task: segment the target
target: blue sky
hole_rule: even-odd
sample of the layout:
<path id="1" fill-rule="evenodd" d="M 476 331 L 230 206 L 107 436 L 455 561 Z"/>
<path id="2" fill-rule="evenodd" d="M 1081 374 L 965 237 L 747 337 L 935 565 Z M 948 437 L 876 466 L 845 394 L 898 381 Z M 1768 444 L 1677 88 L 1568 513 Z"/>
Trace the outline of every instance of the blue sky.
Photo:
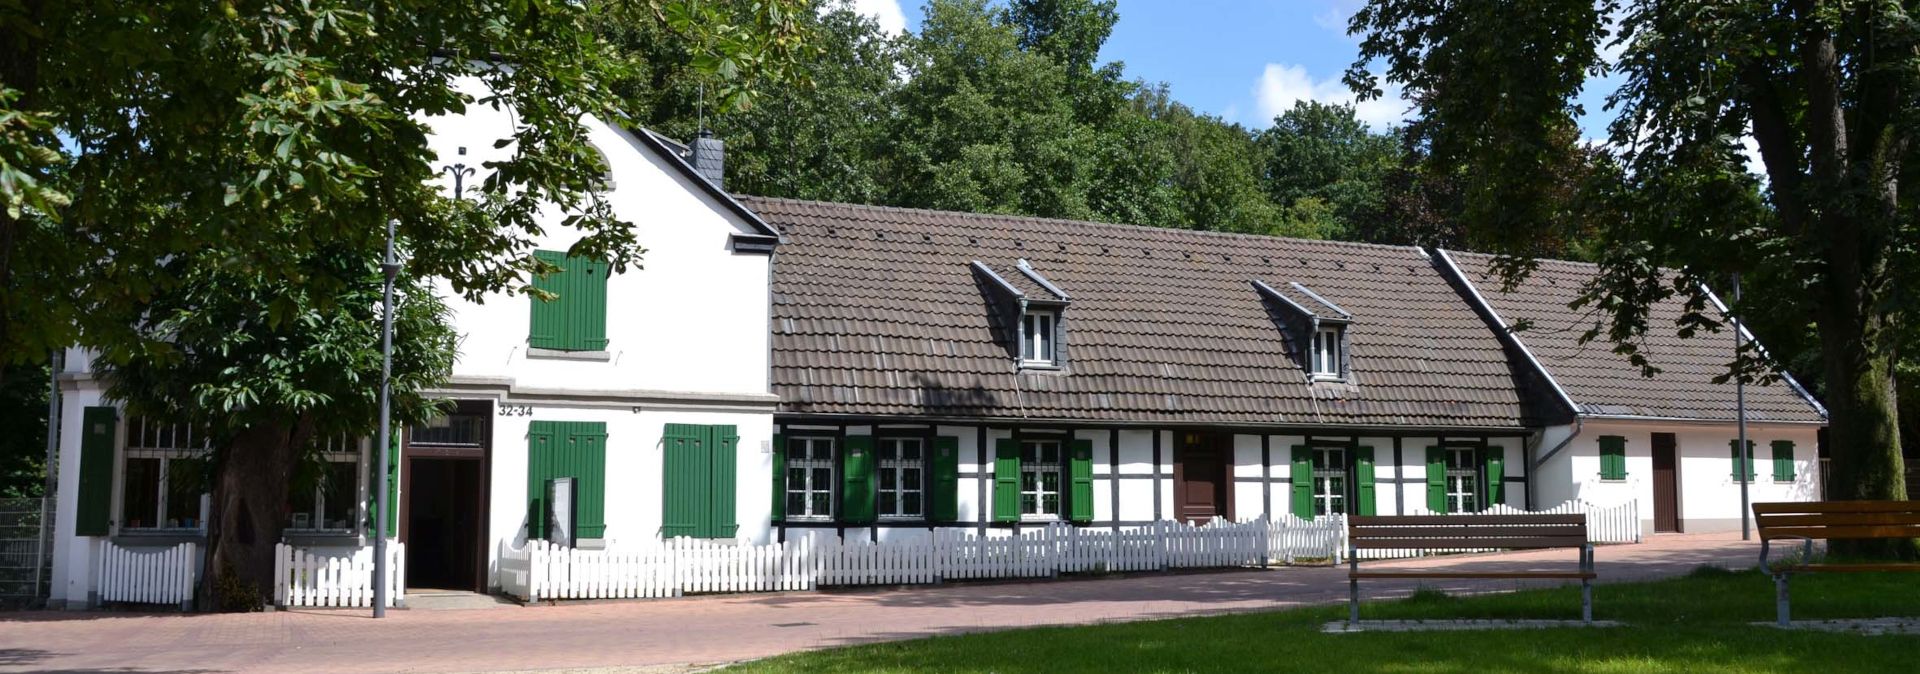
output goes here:
<path id="1" fill-rule="evenodd" d="M 1346 35 L 1346 20 L 1365 0 L 1119 0 L 1120 19 L 1103 50 L 1102 59 L 1124 61 L 1128 77 L 1168 83 L 1175 99 L 1199 110 L 1258 129 L 1270 125 L 1272 116 L 1304 98 L 1330 102 L 1351 102 L 1352 94 L 1339 79 L 1356 54 L 1358 41 Z M 921 20 L 921 0 L 852 0 L 857 10 L 875 16 L 885 28 L 915 30 Z M 1405 102 L 1393 97 L 1360 105 L 1358 116 L 1380 129 L 1404 119 Z M 1583 125 L 1588 138 L 1604 138 L 1608 116 L 1598 115 L 1605 92 L 1611 90 L 1612 82 L 1600 82 L 1582 97 L 1589 113 Z"/>

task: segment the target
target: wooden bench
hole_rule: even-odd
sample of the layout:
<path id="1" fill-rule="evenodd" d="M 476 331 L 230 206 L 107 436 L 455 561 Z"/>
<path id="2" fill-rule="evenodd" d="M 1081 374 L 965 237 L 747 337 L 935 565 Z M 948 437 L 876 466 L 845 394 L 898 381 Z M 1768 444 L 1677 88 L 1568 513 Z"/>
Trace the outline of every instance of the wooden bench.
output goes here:
<path id="1" fill-rule="evenodd" d="M 1760 566 L 1774 577 L 1776 587 L 1777 621 L 1784 626 L 1790 623 L 1789 577 L 1794 573 L 1831 572 L 1920 571 L 1920 563 L 1812 563 L 1814 540 L 1855 539 L 1901 539 L 1920 538 L 1920 501 L 1817 501 L 1817 502 L 1753 503 L 1752 509 L 1761 541 Z M 1775 568 L 1768 565 L 1773 540 L 1799 540 L 1803 542 L 1803 557 L 1797 562 Z"/>
<path id="2" fill-rule="evenodd" d="M 1348 539 L 1350 605 L 1349 625 L 1359 622 L 1359 581 L 1365 579 L 1578 579 L 1582 585 L 1582 622 L 1592 624 L 1591 582 L 1595 579 L 1593 546 L 1588 541 L 1585 514 L 1566 514 L 1379 516 L 1349 516 Z M 1417 570 L 1362 571 L 1359 566 L 1359 550 L 1377 549 L 1458 550 L 1517 549 L 1574 548 L 1580 550 L 1577 571 L 1460 571 L 1447 569 Z"/>

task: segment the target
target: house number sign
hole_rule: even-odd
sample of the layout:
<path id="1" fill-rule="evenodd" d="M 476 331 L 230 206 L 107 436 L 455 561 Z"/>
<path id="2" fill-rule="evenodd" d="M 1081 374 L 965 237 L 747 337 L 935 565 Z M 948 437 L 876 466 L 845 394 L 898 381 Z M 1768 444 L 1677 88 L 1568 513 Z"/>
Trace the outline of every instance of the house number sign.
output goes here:
<path id="1" fill-rule="evenodd" d="M 523 405 L 503 404 L 498 406 L 498 415 L 503 417 L 522 416 L 532 416 L 533 408 L 531 405 Z"/>

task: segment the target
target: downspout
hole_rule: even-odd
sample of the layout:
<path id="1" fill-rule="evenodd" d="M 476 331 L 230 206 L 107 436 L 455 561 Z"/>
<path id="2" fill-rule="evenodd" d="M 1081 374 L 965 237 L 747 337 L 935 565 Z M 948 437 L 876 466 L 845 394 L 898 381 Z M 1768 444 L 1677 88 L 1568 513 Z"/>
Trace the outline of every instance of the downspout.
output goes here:
<path id="1" fill-rule="evenodd" d="M 53 526 L 48 515 L 53 509 L 56 497 L 58 475 L 61 399 L 58 383 L 64 367 L 64 350 L 55 349 L 49 353 L 49 389 L 47 415 L 46 448 L 47 456 L 44 464 L 45 482 L 41 499 L 39 543 L 34 562 L 34 598 L 42 598 L 42 580 L 46 574 L 44 564 L 50 554 Z M 47 587 L 45 599 L 50 602 L 51 587 Z"/>

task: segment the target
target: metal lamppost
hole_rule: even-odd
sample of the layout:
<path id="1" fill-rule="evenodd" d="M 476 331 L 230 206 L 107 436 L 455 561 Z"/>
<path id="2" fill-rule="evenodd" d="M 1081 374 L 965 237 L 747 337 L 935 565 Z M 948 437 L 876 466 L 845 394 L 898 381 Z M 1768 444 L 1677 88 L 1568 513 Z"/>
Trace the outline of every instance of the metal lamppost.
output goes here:
<path id="1" fill-rule="evenodd" d="M 1744 393 L 1744 375 L 1735 378 L 1738 435 L 1735 453 L 1739 460 L 1735 468 L 1734 475 L 1740 486 L 1741 506 L 1742 540 L 1751 540 L 1751 521 L 1749 484 L 1751 480 L 1749 476 L 1753 474 L 1751 453 L 1747 437 L 1747 418 Z M 1741 299 L 1741 275 L 1736 271 L 1733 275 L 1733 298 L 1736 311 L 1732 316 L 1736 349 L 1736 359 L 1740 358 L 1744 340 L 1744 329 L 1738 316 L 1737 309 Z"/>
<path id="2" fill-rule="evenodd" d="M 388 598 L 388 579 L 393 570 L 388 568 L 387 543 L 388 533 L 387 514 L 391 505 L 388 501 L 392 446 L 390 397 L 391 391 L 391 365 L 394 303 L 393 290 L 400 267 L 395 258 L 394 243 L 397 220 L 388 220 L 384 262 L 381 267 L 384 277 L 382 332 L 382 365 L 379 419 L 379 437 L 382 444 L 378 451 L 378 474 L 375 497 L 374 586 L 373 618 L 384 618 Z"/>

